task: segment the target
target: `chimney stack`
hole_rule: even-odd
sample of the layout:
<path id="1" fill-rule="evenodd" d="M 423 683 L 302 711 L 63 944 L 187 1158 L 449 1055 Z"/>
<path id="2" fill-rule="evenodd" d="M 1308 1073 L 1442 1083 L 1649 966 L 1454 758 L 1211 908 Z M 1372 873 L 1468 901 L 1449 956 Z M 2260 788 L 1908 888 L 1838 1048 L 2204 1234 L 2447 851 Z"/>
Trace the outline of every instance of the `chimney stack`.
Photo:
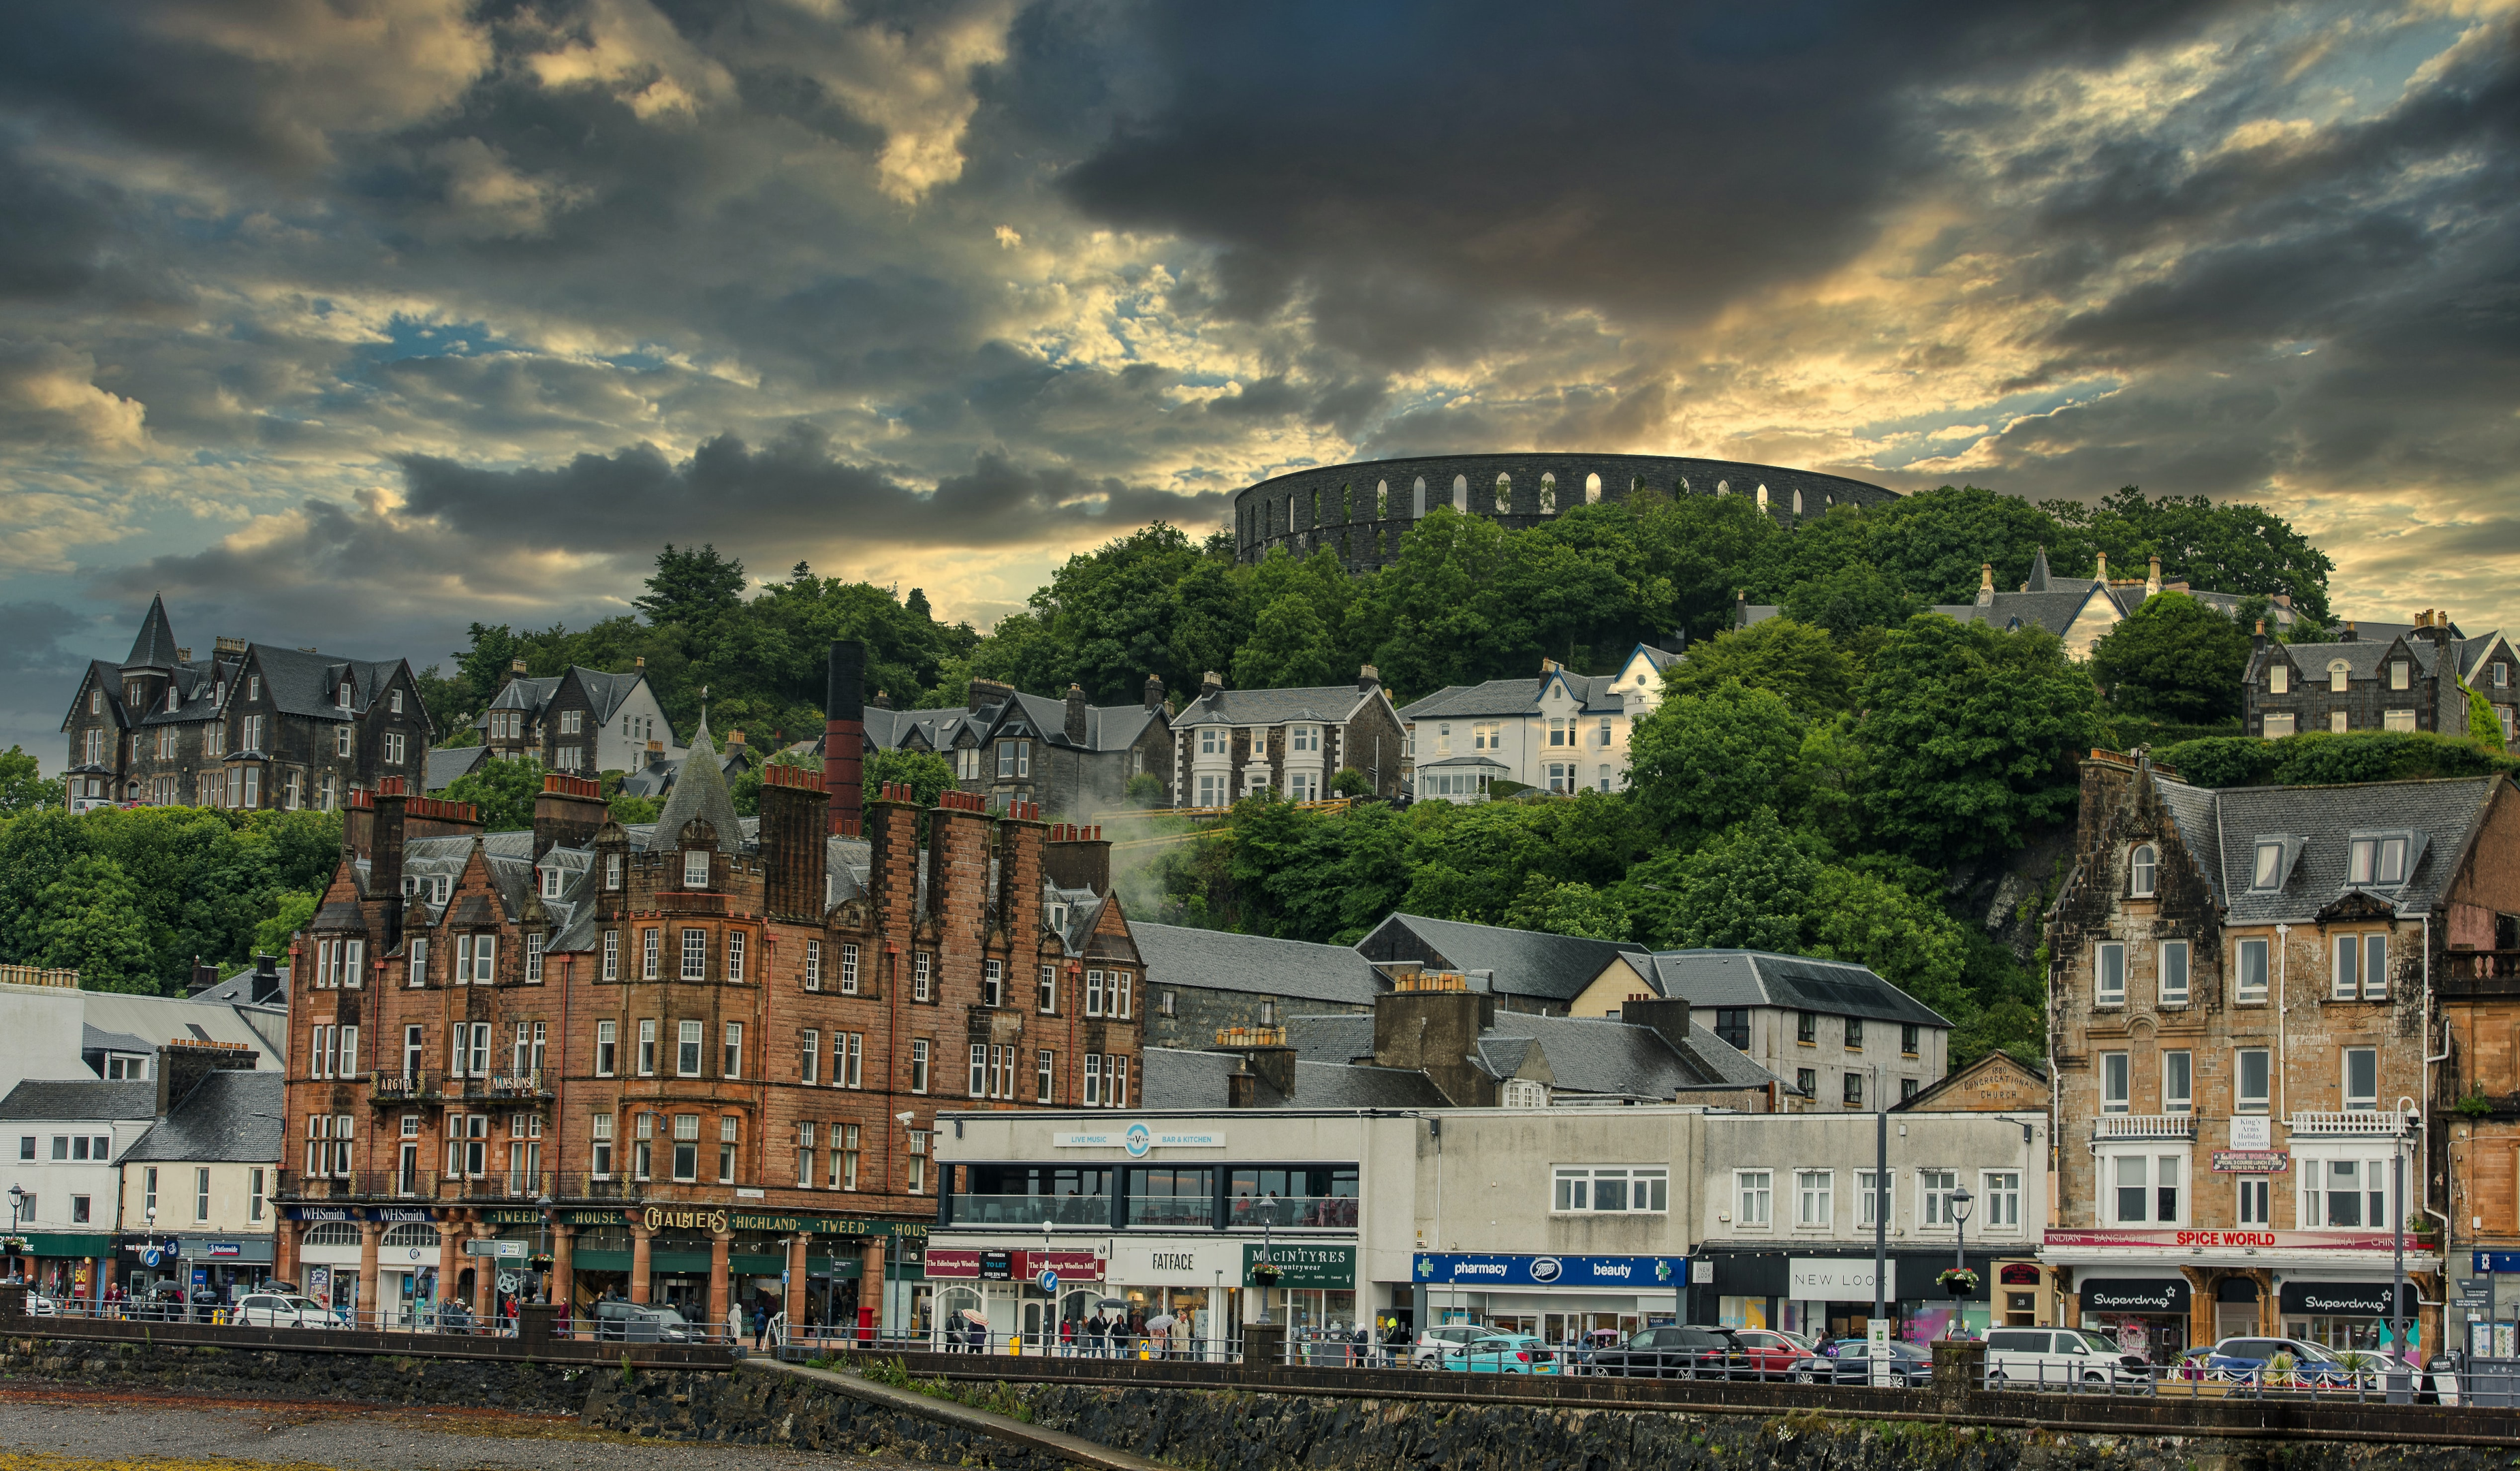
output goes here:
<path id="1" fill-rule="evenodd" d="M 2104 585 L 2108 582 L 2108 572 L 2105 552 L 2096 554 L 2096 561 L 2095 580 Z"/>
<path id="2" fill-rule="evenodd" d="M 1087 743 L 1089 732 L 1089 708 L 1086 695 L 1080 684 L 1071 682 L 1064 697 L 1063 734 L 1071 743 L 1082 747 Z"/>
<path id="3" fill-rule="evenodd" d="M 259 952 L 254 957 L 254 965 L 248 999 L 251 1003 L 260 1004 L 278 1003 L 283 998 L 283 989 L 274 955 Z"/>
<path id="4" fill-rule="evenodd" d="M 512 658 L 511 669 L 513 676 L 522 677 L 526 672 L 526 661 L 520 656 Z"/>
<path id="5" fill-rule="evenodd" d="M 1991 606 L 1995 593 L 1991 563 L 1981 563 L 1981 584 L 1975 599 L 1976 606 Z"/>
<path id="6" fill-rule="evenodd" d="M 1207 671 L 1202 674 L 1199 698 L 1207 698 L 1222 692 L 1225 687 L 1221 676 L 1216 671 Z"/>
<path id="7" fill-rule="evenodd" d="M 2267 644 L 2266 623 L 2264 619 L 2260 617 L 2255 623 L 2252 641 L 2253 650 L 2263 650 Z"/>
<path id="8" fill-rule="evenodd" d="M 191 982 L 187 991 L 187 997 L 197 997 L 219 983 L 218 966 L 202 963 L 200 957 L 196 954 Z"/>
<path id="9" fill-rule="evenodd" d="M 1746 589 L 1738 589 L 1736 593 L 1736 597 L 1732 624 L 1735 629 L 1745 628 L 1749 625 L 1748 605 L 1746 600 Z"/>
<path id="10" fill-rule="evenodd" d="M 830 649 L 827 697 L 827 724 L 823 774 L 828 802 L 828 831 L 859 831 L 863 821 L 862 777 L 864 738 L 863 676 L 864 648 L 857 641 L 835 641 Z"/>
<path id="11" fill-rule="evenodd" d="M 608 805 L 601 796 L 601 780 L 562 773 L 547 773 L 532 811 L 533 857 L 537 862 L 555 846 L 584 847 L 609 818 Z"/>
<path id="12" fill-rule="evenodd" d="M 1380 688 L 1380 683 L 1377 667 L 1372 664 L 1361 665 L 1357 681 L 1357 687 L 1360 692 L 1369 694 Z"/>
<path id="13" fill-rule="evenodd" d="M 1632 994 L 1623 1002 L 1620 1017 L 1624 1023 L 1650 1028 L 1678 1051 L 1688 1044 L 1691 1035 L 1690 1003 L 1684 998 Z"/>
<path id="14" fill-rule="evenodd" d="M 1044 870 L 1051 883 L 1065 889 L 1089 889 L 1101 896 L 1111 893 L 1110 842 L 1103 837 L 1102 826 L 1060 824 L 1050 826 L 1045 850 Z"/>
<path id="15" fill-rule="evenodd" d="M 1159 676 L 1150 674 L 1147 679 L 1144 694 L 1145 708 L 1151 712 L 1161 712 L 1165 705 L 1165 688 Z"/>
<path id="16" fill-rule="evenodd" d="M 2340 642 L 2351 643 L 2359 641 L 2356 623 L 2352 620 L 2348 620 L 2344 625 L 2344 629 Z"/>
<path id="17" fill-rule="evenodd" d="M 2158 594 L 2162 589 L 2161 561 L 2158 556 L 2153 556 L 2149 558 L 2147 576 L 2145 586 L 2148 595 Z"/>

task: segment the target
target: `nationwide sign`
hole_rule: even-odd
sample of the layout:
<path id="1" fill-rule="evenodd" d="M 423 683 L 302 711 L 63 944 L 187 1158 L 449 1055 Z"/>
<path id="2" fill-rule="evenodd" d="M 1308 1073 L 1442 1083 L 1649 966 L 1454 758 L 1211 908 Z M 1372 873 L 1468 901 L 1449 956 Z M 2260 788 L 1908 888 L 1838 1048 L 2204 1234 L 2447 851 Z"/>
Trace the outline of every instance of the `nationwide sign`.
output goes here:
<path id="1" fill-rule="evenodd" d="M 1418 1253 L 1413 1260 L 1413 1275 L 1418 1282 L 1448 1285 L 1522 1285 L 1552 1287 L 1580 1287 L 1669 1288 L 1681 1282 L 1686 1259 L 1667 1257 Z"/>
<path id="2" fill-rule="evenodd" d="M 2336 1251 L 2389 1251 L 2396 1241 L 2394 1234 L 2257 1229 L 2214 1230 L 2048 1229 L 2043 1236 L 2047 1248 L 2137 1247 L 2141 1248 L 2266 1249 Z"/>

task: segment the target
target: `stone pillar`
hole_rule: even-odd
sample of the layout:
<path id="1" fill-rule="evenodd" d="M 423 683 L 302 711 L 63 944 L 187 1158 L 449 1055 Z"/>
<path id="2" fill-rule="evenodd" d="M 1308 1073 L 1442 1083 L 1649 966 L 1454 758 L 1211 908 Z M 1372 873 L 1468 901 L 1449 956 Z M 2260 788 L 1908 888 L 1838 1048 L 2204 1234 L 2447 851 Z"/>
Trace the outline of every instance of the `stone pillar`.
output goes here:
<path id="1" fill-rule="evenodd" d="M 450 1212 L 448 1218 L 436 1222 L 436 1227 L 440 1235 L 440 1248 L 436 1296 L 440 1304 L 455 1298 L 461 1274 L 467 1260 L 463 1253 L 462 1242 L 467 1230 L 466 1225 Z"/>
<path id="2" fill-rule="evenodd" d="M 885 1279 L 888 1235 L 869 1236 L 861 1246 L 862 1268 L 859 1297 L 860 1342 L 871 1344 L 883 1327 L 883 1311 L 888 1285 Z M 1056 1342 L 1056 1323 L 1052 1322 L 1048 1341 Z"/>
<path id="3" fill-rule="evenodd" d="M 106 1272 L 112 1259 L 100 1256 L 87 1259 L 89 1267 L 87 1296 L 90 1302 L 102 1301 Z"/>
<path id="4" fill-rule="evenodd" d="M 298 1258 L 302 1224 L 293 1220 L 282 1219 L 275 1223 L 275 1249 L 273 1272 L 277 1279 L 304 1286 L 298 1279 Z"/>
<path id="5" fill-rule="evenodd" d="M 723 1230 L 711 1232 L 708 1309 L 709 1316 L 708 1326 L 712 1332 L 723 1331 L 728 1321 L 730 1303 L 730 1261 L 732 1232 Z"/>
<path id="6" fill-rule="evenodd" d="M 2181 1270 L 2188 1285 L 2190 1296 L 2190 1309 L 2186 1347 L 2215 1343 L 2219 1285 L 2225 1273 L 2183 1265 Z"/>
<path id="7" fill-rule="evenodd" d="M 497 1284 L 500 1259 L 485 1256 L 472 1259 L 475 1271 L 474 1294 L 474 1311 L 481 1324 L 494 1325 L 500 1322 Z M 471 1226 L 473 1239 L 487 1241 L 495 1235 L 494 1227 L 486 1222 L 477 1220 Z"/>
<path id="8" fill-rule="evenodd" d="M 801 1331 L 807 1303 L 808 1270 L 807 1259 L 812 1236 L 806 1232 L 800 1231 L 788 1237 L 784 1311 L 790 1335 Z"/>
<path id="9" fill-rule="evenodd" d="M 2259 1336 L 2275 1337 L 2281 1335 L 2280 1310 L 2271 1269 L 2253 1269 L 2247 1274 L 2256 1282 L 2259 1294 L 2258 1305 L 2258 1331 Z"/>
<path id="10" fill-rule="evenodd" d="M 642 1223 L 634 1222 L 631 1226 L 633 1245 L 629 1289 L 629 1301 L 644 1305 L 651 1301 L 651 1244 L 652 1232 Z"/>
<path id="11" fill-rule="evenodd" d="M 562 1306 L 563 1317 L 573 1318 L 576 1310 L 573 1258 L 574 1239 L 577 1229 L 574 1226 L 555 1224 L 553 1227 L 553 1259 L 549 1294 L 551 1300 Z"/>
<path id="12" fill-rule="evenodd" d="M 360 1224 L 361 1245 L 359 1268 L 362 1299 L 353 1325 L 380 1329 L 384 1326 L 380 1304 L 382 1300 L 380 1265 L 381 1240 L 386 1226 L 381 1222 L 364 1222 Z"/>

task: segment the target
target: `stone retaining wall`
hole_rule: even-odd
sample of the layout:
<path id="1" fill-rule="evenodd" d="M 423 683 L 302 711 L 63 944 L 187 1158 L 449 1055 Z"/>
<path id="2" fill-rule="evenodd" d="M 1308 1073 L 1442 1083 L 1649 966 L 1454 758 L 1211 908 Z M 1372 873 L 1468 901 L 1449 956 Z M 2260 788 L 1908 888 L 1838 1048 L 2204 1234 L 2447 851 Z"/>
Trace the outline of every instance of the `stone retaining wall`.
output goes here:
<path id="1" fill-rule="evenodd" d="M 496 1408 L 516 1411 L 573 1414 L 585 1405 L 588 1384 L 603 1372 L 582 1366 L 459 1359 L 294 1352 L 13 1336 L 0 1342 L 0 1384 L 52 1383 L 82 1390 L 130 1389 L 149 1393 Z"/>

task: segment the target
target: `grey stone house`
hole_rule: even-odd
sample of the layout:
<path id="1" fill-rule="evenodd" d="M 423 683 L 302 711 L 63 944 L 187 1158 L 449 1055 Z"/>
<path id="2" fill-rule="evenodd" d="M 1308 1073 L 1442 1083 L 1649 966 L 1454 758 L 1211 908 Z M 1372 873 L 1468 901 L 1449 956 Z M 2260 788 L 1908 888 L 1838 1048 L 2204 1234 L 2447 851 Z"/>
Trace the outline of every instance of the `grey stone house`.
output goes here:
<path id="1" fill-rule="evenodd" d="M 996 809 L 1014 799 L 1036 803 L 1053 816 L 1081 818 L 1123 804 L 1131 780 L 1151 774 L 1168 787 L 1172 769 L 1170 728 L 1161 680 L 1149 677 L 1140 705 L 1094 706 L 1079 686 L 1071 685 L 1063 700 L 1025 694 L 1002 683 L 976 679 L 970 682 L 969 704 L 961 708 L 894 710 L 879 701 L 862 712 L 868 750 L 933 751 L 952 763 L 960 790 L 982 796 Z"/>
<path id="2" fill-rule="evenodd" d="M 2258 638 L 2244 680 L 2245 732 L 2271 737 L 2316 731 L 2425 731 L 2464 736 L 2469 725 L 2466 689 L 2476 690 L 2494 706 L 2507 742 L 2513 736 L 2515 702 L 2520 702 L 2520 658 L 2499 632 L 2461 640 L 2444 613 L 2426 612 L 2411 629 L 2367 639 L 2350 622 L 2339 642 L 2284 645 Z"/>
<path id="3" fill-rule="evenodd" d="M 1473 991 L 1494 995 L 1505 1009 L 1541 1014 L 1602 1016 L 1648 988 L 1638 979 L 1640 969 L 1650 962 L 1650 955 L 1642 945 L 1393 914 L 1356 944 L 1356 951 L 1397 982 L 1416 972 L 1461 973 Z"/>
<path id="4" fill-rule="evenodd" d="M 610 673 L 574 665 L 558 677 L 526 677 L 522 659 L 513 662 L 513 676 L 473 723 L 489 752 L 501 758 L 531 757 L 549 771 L 594 774 L 607 771 L 638 772 L 657 762 L 678 763 L 684 755 L 659 700 L 645 677 L 643 659 L 630 672 Z"/>
<path id="5" fill-rule="evenodd" d="M 61 727 L 68 738 L 67 800 L 71 812 L 119 803 L 214 806 L 248 809 L 339 808 L 351 789 L 372 789 L 387 776 L 420 781 L 434 733 L 406 660 L 360 660 L 221 637 L 205 659 L 177 645 L 161 599 L 156 599 L 125 660 L 91 662 Z"/>
<path id="6" fill-rule="evenodd" d="M 1199 695 L 1172 719 L 1174 803 L 1179 806 L 1214 808 L 1267 790 L 1296 802 L 1328 797 L 1336 773 L 1352 768 L 1364 777 L 1372 795 L 1390 798 L 1403 792 L 1405 726 L 1372 666 L 1362 667 L 1355 685 L 1231 691 L 1213 671 L 1204 676 Z"/>
<path id="7" fill-rule="evenodd" d="M 1372 963 L 1352 948 L 1136 921 L 1131 928 L 1147 965 L 1145 985 L 1149 1001 L 1145 1024 L 1148 1045 L 1196 1049 L 1208 1048 L 1223 1029 L 1280 1026 L 1292 1014 L 1371 1013 L 1376 997 L 1390 988 Z"/>

